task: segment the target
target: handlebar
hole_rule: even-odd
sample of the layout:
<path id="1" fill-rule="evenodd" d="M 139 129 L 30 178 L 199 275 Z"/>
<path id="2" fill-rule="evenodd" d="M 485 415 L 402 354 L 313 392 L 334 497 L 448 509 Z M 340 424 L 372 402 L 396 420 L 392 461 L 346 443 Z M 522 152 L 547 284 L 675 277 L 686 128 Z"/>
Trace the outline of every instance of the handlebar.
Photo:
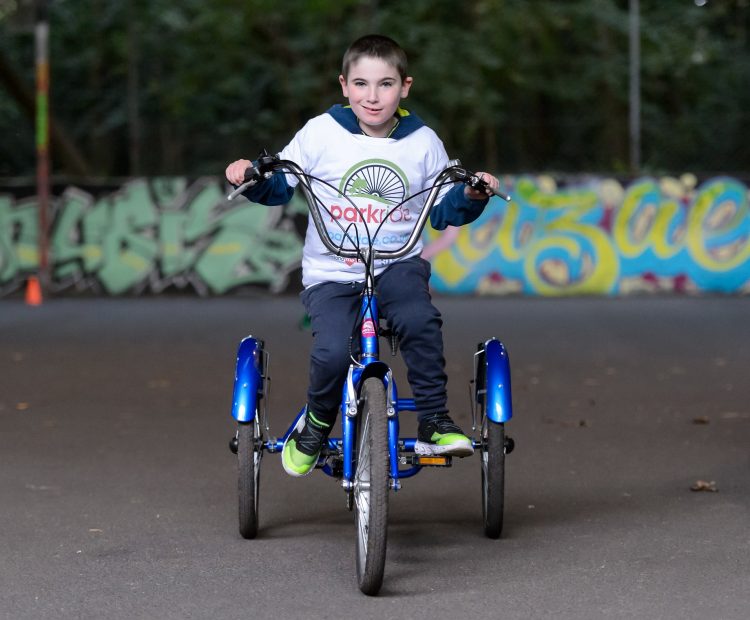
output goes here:
<path id="1" fill-rule="evenodd" d="M 248 167 L 244 176 L 244 182 L 227 196 L 227 200 L 231 200 L 259 182 L 281 172 L 287 172 L 295 176 L 298 180 L 320 239 L 329 251 L 344 258 L 383 259 L 395 259 L 403 257 L 413 249 L 421 235 L 430 212 L 435 203 L 441 188 L 448 182 L 462 182 L 475 189 L 489 191 L 506 201 L 510 201 L 511 197 L 493 188 L 474 173 L 462 167 L 459 160 L 451 160 L 446 168 L 439 173 L 429 191 L 427 198 L 416 223 L 407 241 L 399 250 L 378 250 L 374 248 L 358 249 L 346 249 L 333 243 L 326 229 L 319 209 L 314 206 L 318 202 L 309 183 L 310 177 L 294 162 L 270 155 L 264 151 L 257 160 L 257 165 Z"/>

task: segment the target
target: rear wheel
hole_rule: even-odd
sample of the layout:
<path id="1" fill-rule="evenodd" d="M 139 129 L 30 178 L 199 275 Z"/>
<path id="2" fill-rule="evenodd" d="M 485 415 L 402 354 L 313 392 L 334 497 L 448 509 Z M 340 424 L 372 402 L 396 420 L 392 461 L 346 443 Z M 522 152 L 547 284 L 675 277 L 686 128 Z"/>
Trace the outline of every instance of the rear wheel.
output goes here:
<path id="1" fill-rule="evenodd" d="M 480 447 L 481 465 L 481 481 L 483 528 L 486 536 L 495 539 L 500 537 L 503 526 L 504 501 L 505 463 L 505 441 L 504 424 L 491 421 L 487 416 L 488 390 L 486 353 L 483 344 L 480 344 L 474 385 L 476 402 L 481 423 L 481 443 Z"/>
<path id="2" fill-rule="evenodd" d="M 369 595 L 376 595 L 382 584 L 385 564 L 387 532 L 389 473 L 388 431 L 385 388 L 380 379 L 370 378 L 365 381 L 362 392 L 363 403 L 359 418 L 355 476 L 353 488 L 357 537 L 356 556 L 358 585 L 362 592 Z"/>
<path id="3" fill-rule="evenodd" d="M 505 449 L 504 424 L 493 422 L 485 417 L 482 427 L 481 448 L 482 493 L 483 522 L 485 535 L 490 538 L 496 539 L 500 537 L 503 525 L 504 500 L 505 462 Z"/>
<path id="4" fill-rule="evenodd" d="M 260 469 L 262 454 L 262 449 L 260 445 L 260 428 L 256 414 L 254 421 L 239 424 L 237 439 L 238 473 L 239 523 L 239 531 L 241 536 L 246 539 L 251 539 L 256 537 L 258 529 L 258 516 Z"/>

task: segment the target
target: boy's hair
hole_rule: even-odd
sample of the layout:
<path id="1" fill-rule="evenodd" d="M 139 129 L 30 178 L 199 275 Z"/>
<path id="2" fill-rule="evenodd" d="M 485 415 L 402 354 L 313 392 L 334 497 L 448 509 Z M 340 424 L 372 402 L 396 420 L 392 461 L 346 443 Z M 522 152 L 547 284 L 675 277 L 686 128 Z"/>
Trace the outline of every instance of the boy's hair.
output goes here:
<path id="1" fill-rule="evenodd" d="M 351 66 L 363 57 L 372 57 L 381 59 L 397 69 L 402 81 L 407 77 L 407 56 L 403 49 L 392 39 L 383 35 L 372 34 L 363 36 L 350 45 L 343 57 L 342 72 L 344 79 L 348 81 L 348 74 Z"/>

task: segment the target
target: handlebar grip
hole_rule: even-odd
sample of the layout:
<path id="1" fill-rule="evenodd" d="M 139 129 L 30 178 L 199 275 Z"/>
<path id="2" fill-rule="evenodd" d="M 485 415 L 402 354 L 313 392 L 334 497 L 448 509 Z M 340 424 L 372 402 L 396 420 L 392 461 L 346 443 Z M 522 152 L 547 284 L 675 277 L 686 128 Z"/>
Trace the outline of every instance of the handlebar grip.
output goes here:
<path id="1" fill-rule="evenodd" d="M 507 202 L 511 202 L 511 197 L 508 195 L 501 192 L 497 189 L 493 187 L 485 181 L 473 174 L 472 177 L 469 181 L 468 184 L 476 189 L 489 190 L 491 193 Z"/>
<path id="2" fill-rule="evenodd" d="M 511 196 L 503 193 L 488 184 L 474 173 L 462 167 L 460 160 L 454 159 L 449 161 L 448 166 L 445 170 L 450 170 L 453 180 L 464 183 L 475 189 L 488 190 L 493 194 L 508 202 L 512 200 Z"/>
<path id="3" fill-rule="evenodd" d="M 261 178 L 261 173 L 257 168 L 251 165 L 245 170 L 244 177 L 244 182 L 240 185 L 227 196 L 227 200 L 232 200 L 249 188 L 256 184 Z"/>

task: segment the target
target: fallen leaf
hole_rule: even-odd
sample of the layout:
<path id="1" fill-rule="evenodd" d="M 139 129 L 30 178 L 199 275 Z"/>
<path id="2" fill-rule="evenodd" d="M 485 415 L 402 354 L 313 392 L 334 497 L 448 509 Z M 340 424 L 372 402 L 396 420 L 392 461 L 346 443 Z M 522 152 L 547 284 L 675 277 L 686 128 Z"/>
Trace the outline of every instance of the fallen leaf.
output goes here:
<path id="1" fill-rule="evenodd" d="M 27 402 L 20 402 L 16 404 L 16 410 L 20 411 L 24 411 L 28 409 L 29 407 L 29 403 Z"/>
<path id="2" fill-rule="evenodd" d="M 718 492 L 715 481 L 711 481 L 697 480 L 690 488 L 691 491 L 698 492 Z"/>
<path id="3" fill-rule="evenodd" d="M 700 416 L 693 418 L 692 423 L 696 425 L 705 425 L 709 424 L 710 420 L 708 416 Z"/>

